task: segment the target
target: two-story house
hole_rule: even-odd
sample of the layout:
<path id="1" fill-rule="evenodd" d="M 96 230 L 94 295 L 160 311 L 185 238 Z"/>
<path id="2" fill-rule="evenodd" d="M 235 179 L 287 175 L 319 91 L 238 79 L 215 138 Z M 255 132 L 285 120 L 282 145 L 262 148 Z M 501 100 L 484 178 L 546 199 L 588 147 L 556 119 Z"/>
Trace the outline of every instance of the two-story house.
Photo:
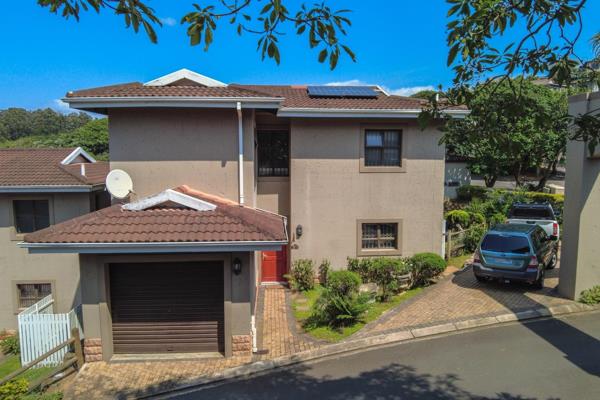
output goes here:
<path id="1" fill-rule="evenodd" d="M 71 254 L 57 254 L 53 255 L 31 254 L 17 245 L 26 234 L 96 210 L 110 204 L 110 199 L 104 189 L 104 181 L 109 167 L 107 162 L 98 162 L 81 148 L 64 148 L 60 149 L 0 149 L 0 329 L 13 330 L 17 328 L 16 314 L 21 310 L 30 306 L 51 293 L 55 303 L 53 308 L 59 312 L 67 312 L 81 302 L 79 266 L 78 256 Z"/>
<path id="2" fill-rule="evenodd" d="M 116 202 L 112 207 L 27 235 L 23 244 L 32 253 L 79 253 L 87 359 L 110 359 L 114 353 L 182 352 L 218 352 L 228 356 L 251 350 L 253 334 L 256 285 L 283 281 L 290 264 L 296 259 L 330 260 L 335 268 L 345 268 L 346 258 L 382 255 L 405 256 L 426 251 L 441 253 L 444 187 L 444 147 L 439 145 L 439 122 L 421 130 L 416 121 L 425 101 L 391 95 L 378 86 L 348 87 L 226 84 L 184 69 L 146 83 L 130 83 L 70 92 L 65 99 L 72 107 L 109 116 L 110 167 L 126 171 L 133 180 L 133 191 L 126 202 Z M 445 109 L 446 114 L 460 118 L 468 112 L 463 107 Z"/>

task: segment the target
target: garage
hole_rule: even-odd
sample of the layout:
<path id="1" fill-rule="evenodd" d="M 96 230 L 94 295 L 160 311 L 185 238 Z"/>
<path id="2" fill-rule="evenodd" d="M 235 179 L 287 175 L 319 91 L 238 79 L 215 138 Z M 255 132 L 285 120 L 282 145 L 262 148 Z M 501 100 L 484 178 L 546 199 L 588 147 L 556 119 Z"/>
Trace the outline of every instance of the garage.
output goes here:
<path id="1" fill-rule="evenodd" d="M 204 261 L 202 262 L 143 263 L 111 264 L 109 270 L 110 294 L 114 353 L 155 353 L 224 352 L 224 290 L 223 263 L 216 261 Z"/>

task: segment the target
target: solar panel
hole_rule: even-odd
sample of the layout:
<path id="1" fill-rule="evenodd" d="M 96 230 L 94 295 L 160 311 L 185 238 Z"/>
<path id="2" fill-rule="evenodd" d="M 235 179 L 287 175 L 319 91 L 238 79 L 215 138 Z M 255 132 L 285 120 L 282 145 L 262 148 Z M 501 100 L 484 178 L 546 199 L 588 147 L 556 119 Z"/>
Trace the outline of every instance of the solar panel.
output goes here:
<path id="1" fill-rule="evenodd" d="M 377 93 L 372 86 L 308 86 L 307 88 L 309 96 L 314 97 L 345 97 L 368 98 L 377 98 Z"/>

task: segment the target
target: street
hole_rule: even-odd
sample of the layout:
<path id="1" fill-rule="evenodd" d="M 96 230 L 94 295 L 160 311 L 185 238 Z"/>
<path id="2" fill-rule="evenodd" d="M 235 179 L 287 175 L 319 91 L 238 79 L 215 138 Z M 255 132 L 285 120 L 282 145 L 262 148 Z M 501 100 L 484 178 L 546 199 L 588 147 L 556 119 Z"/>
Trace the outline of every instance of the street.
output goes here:
<path id="1" fill-rule="evenodd" d="M 518 323 L 408 343 L 314 363 L 299 365 L 270 374 L 202 390 L 177 394 L 174 398 L 180 400 L 205 399 L 467 399 L 523 400 L 528 399 L 600 399 L 600 313 L 594 312 L 557 319 L 540 320 L 523 324 Z"/>

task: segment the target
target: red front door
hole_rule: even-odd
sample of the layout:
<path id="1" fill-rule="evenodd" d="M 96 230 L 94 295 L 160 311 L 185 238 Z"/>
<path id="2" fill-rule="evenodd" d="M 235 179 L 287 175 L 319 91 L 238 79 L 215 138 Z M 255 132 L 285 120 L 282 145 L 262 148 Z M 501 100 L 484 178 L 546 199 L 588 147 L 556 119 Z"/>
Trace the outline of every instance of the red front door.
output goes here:
<path id="1" fill-rule="evenodd" d="M 261 282 L 284 282 L 284 275 L 287 271 L 287 253 L 285 245 L 280 251 L 262 251 L 262 275 Z"/>

